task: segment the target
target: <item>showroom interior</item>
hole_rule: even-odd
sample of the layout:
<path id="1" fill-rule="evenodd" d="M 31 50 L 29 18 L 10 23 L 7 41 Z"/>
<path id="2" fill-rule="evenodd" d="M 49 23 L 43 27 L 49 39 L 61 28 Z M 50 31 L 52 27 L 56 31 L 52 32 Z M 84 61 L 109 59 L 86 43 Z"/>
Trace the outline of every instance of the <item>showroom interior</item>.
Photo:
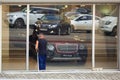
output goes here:
<path id="1" fill-rule="evenodd" d="M 0 6 L 0 38 L 1 36 L 0 43 L 0 72 L 3 71 L 37 71 L 38 67 L 37 62 L 37 57 L 36 59 L 37 54 L 34 48 L 35 48 L 35 39 L 37 35 L 33 32 L 36 32 L 37 22 L 40 19 L 42 23 L 41 25 L 42 25 L 39 30 L 44 33 L 45 37 L 48 42 L 47 51 L 48 49 L 47 62 L 47 71 L 52 70 L 106 70 L 110 70 L 116 71 L 114 70 L 119 70 L 120 66 L 120 34 L 119 36 L 120 28 L 119 30 L 120 22 L 119 24 L 120 16 L 120 6 L 118 2 L 111 2 L 94 2 L 88 0 L 90 2 L 85 1 L 83 2 L 70 0 L 70 2 L 65 1 L 65 3 L 61 0 L 57 0 L 59 1 L 55 3 L 53 0 L 48 1 L 50 2 L 45 1 L 41 1 L 37 2 L 37 0 L 35 1 L 28 2 L 25 0 L 21 1 L 23 2 L 18 2 L 13 0 L 9 1 L 10 0 L 3 0 L 5 1 L 1 1 Z"/>

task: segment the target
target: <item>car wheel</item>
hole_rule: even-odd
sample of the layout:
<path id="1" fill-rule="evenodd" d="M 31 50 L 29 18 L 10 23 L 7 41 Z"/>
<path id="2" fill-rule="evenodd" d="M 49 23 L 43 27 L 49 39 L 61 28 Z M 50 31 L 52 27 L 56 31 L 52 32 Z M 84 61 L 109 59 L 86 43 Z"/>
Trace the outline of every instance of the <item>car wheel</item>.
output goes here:
<path id="1" fill-rule="evenodd" d="M 24 23 L 23 19 L 17 19 L 15 22 L 14 27 L 17 28 L 23 28 L 24 27 Z"/>
<path id="2" fill-rule="evenodd" d="M 114 27 L 111 34 L 113 36 L 117 35 L 117 27 Z"/>
<path id="3" fill-rule="evenodd" d="M 70 35 L 71 31 L 70 26 L 67 30 L 67 34 Z"/>

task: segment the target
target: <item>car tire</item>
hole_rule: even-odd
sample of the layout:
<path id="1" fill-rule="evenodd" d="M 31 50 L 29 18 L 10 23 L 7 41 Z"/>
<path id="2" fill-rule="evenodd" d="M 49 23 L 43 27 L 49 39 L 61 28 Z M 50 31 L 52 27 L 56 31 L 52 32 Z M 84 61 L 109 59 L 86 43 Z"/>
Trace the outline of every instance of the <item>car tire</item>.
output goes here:
<path id="1" fill-rule="evenodd" d="M 25 26 L 24 21 L 23 19 L 17 19 L 15 22 L 14 27 L 17 28 L 24 28 L 24 24 Z"/>
<path id="2" fill-rule="evenodd" d="M 113 36 L 117 35 L 117 27 L 114 27 L 112 31 L 111 36 Z"/>

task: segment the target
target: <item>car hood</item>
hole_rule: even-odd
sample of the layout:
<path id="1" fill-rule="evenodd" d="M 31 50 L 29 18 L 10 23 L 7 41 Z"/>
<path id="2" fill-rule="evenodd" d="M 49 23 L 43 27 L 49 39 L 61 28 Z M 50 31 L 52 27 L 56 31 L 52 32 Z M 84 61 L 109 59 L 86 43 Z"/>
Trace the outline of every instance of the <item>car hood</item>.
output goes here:
<path id="1" fill-rule="evenodd" d="M 105 16 L 107 17 L 103 17 L 102 20 L 105 21 L 112 21 L 117 20 L 117 17 L 111 16 Z"/>
<path id="2" fill-rule="evenodd" d="M 42 24 L 56 24 L 60 23 L 60 21 L 43 21 Z"/>

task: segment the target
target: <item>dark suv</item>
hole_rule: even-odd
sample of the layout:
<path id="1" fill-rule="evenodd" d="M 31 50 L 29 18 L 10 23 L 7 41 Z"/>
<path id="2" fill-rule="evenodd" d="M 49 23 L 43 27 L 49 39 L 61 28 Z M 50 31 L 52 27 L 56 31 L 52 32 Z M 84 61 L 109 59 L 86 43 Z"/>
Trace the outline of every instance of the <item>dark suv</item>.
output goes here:
<path id="1" fill-rule="evenodd" d="M 50 61 L 57 61 L 55 60 L 59 61 L 57 60 L 61 61 L 65 60 L 66 61 L 76 60 L 76 61 L 81 63 L 79 64 L 85 64 L 87 59 L 88 54 L 88 50 L 86 45 L 85 44 L 78 41 L 57 41 L 51 40 L 53 41 L 48 41 L 47 48 L 47 60 Z M 36 56 L 37 56 L 36 53 L 37 55 L 35 48 L 35 40 L 37 40 L 37 36 L 32 35 L 31 37 L 30 35 L 30 44 L 29 48 L 30 52 L 29 50 L 30 54 L 29 55 L 34 58 L 37 59 Z"/>
<path id="2" fill-rule="evenodd" d="M 84 43 L 76 42 L 68 42 L 62 41 L 64 42 L 57 42 L 54 41 L 50 42 L 47 46 L 48 51 L 47 58 L 49 60 L 78 60 L 76 61 L 80 62 L 84 64 L 86 62 L 88 54 L 88 50 L 86 45 Z"/>
<path id="3" fill-rule="evenodd" d="M 40 31 L 46 32 L 50 34 L 70 34 L 70 27 L 71 29 L 70 24 L 60 17 L 60 15 L 48 14 L 49 15 L 44 15 L 41 19 L 42 23 L 40 29 Z"/>

